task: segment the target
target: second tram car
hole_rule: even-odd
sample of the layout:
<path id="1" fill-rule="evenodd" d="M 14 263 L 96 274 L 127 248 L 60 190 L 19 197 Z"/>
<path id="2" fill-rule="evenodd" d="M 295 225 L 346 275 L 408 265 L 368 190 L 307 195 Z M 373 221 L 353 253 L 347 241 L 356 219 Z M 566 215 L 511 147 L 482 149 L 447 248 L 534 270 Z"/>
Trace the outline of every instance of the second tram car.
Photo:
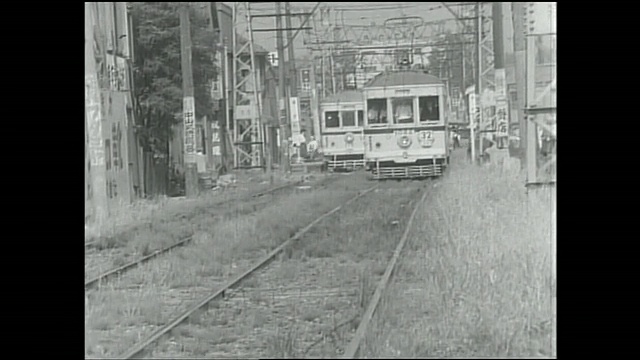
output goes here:
<path id="1" fill-rule="evenodd" d="M 384 72 L 369 81 L 363 88 L 365 103 L 366 120 L 364 127 L 366 166 L 372 173 L 374 179 L 393 178 L 414 178 L 438 176 L 442 175 L 449 162 L 449 144 L 447 104 L 447 92 L 445 84 L 438 78 L 420 71 L 404 69 L 404 70 Z"/>
<path id="2" fill-rule="evenodd" d="M 337 169 L 352 170 L 365 166 L 364 147 L 362 130 L 364 121 L 364 101 L 361 91 L 348 90 L 330 96 L 322 100 L 319 111 L 322 115 L 321 130 L 321 144 L 328 169 L 332 171 Z"/>

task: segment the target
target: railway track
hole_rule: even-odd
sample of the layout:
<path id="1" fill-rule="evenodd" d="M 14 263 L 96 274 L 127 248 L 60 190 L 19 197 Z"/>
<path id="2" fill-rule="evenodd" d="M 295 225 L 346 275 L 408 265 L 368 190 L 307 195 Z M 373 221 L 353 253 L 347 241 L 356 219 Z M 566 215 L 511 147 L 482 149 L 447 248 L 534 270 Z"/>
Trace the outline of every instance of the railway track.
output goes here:
<path id="1" fill-rule="evenodd" d="M 344 352 L 344 357 L 355 357 L 370 321 L 376 309 L 406 242 L 409 230 L 419 204 L 423 202 L 425 194 L 417 201 L 413 199 L 399 205 L 399 209 L 410 203 L 415 205 L 409 217 L 410 206 L 398 212 L 405 213 L 404 232 L 394 251 L 387 249 L 390 258 L 361 260 L 356 263 L 324 257 L 303 258 L 304 265 L 292 266 L 291 249 L 310 240 L 301 238 L 321 221 L 365 195 L 379 188 L 379 184 L 360 193 L 345 203 L 324 214 L 270 253 L 248 270 L 203 299 L 120 356 L 124 359 L 136 358 L 152 352 L 151 357 L 167 357 L 171 358 L 188 357 L 225 358 L 254 357 L 253 349 L 261 346 L 271 349 L 269 357 L 325 357 L 326 353 L 313 355 L 319 344 L 330 342 L 337 348 L 345 347 L 337 344 L 335 333 L 341 328 L 346 330 L 348 338 L 351 330 L 358 328 Z M 163 349 L 153 353 L 152 345 L 168 334 L 186 339 L 180 342 L 169 342 Z M 263 327 L 264 323 L 274 324 L 279 329 L 289 329 L 274 337 Z M 211 341 L 193 345 L 198 332 L 208 332 L 204 337 Z M 363 263 L 369 266 L 365 272 L 354 275 L 354 269 Z M 293 330 L 291 323 L 294 318 L 303 318 L 302 325 Z M 286 346 L 293 347 L 296 340 L 297 353 L 287 353 Z M 369 287 L 375 282 L 379 282 L 374 293 Z M 213 315 L 206 315 L 207 309 L 216 308 Z M 279 254 L 287 260 L 273 262 Z M 185 351 L 185 343 L 189 343 L 190 351 Z M 380 263 L 387 263 L 383 273 Z M 318 273 L 323 273 L 322 280 L 318 280 Z M 390 226 L 397 226 L 399 222 L 395 221 Z M 304 308 L 298 313 L 295 308 Z"/>
<path id="2" fill-rule="evenodd" d="M 176 248 L 186 245 L 193 240 L 193 235 L 189 235 L 170 245 L 154 250 L 149 253 L 128 262 L 105 271 L 104 268 L 109 268 L 115 257 L 124 254 L 116 249 L 112 249 L 111 253 L 101 257 L 105 260 L 93 261 L 98 263 L 92 266 L 96 268 L 99 275 L 94 275 L 85 281 L 85 290 L 89 290 L 106 281 L 125 272 L 141 265 L 159 256 L 167 253 Z M 249 199 L 258 198 L 288 188 L 302 184 L 302 181 L 297 181 L 279 186 L 252 194 L 246 197 L 245 200 Z M 327 176 L 315 185 L 318 188 L 324 188 L 337 178 Z M 233 199 L 215 204 L 218 207 L 237 200 Z M 235 208 L 222 214 L 217 214 L 220 216 L 227 214 L 234 214 Z M 269 204 L 269 202 L 258 203 L 261 205 Z M 256 211 L 256 204 L 254 204 L 253 211 Z M 99 256 L 102 254 L 89 254 L 90 255 Z M 91 263 L 92 258 L 85 261 Z M 89 273 L 93 272 L 89 269 Z"/>
<path id="3" fill-rule="evenodd" d="M 324 182 L 324 190 L 314 181 L 313 190 L 305 188 L 295 189 L 296 195 L 284 197 L 275 201 L 270 196 L 260 201 L 269 200 L 271 204 L 254 213 L 245 212 L 240 216 L 200 224 L 202 228 L 189 245 L 172 252 L 171 256 L 162 256 L 130 270 L 123 276 L 115 278 L 90 291 L 85 292 L 85 347 L 88 358 L 112 358 L 151 334 L 198 300 L 210 294 L 211 290 L 219 288 L 248 268 L 319 215 L 337 206 L 364 188 L 365 180 L 359 173 L 351 176 L 340 176 L 330 183 Z M 249 206 L 244 206 L 246 210 L 251 210 Z"/>
<path id="4" fill-rule="evenodd" d="M 126 359 L 136 358 L 145 352 L 153 344 L 176 328 L 190 317 L 206 308 L 212 301 L 224 297 L 226 292 L 231 290 L 247 279 L 274 260 L 276 256 L 294 242 L 298 240 L 317 224 L 326 218 L 337 212 L 354 201 L 376 189 L 378 185 L 372 187 L 360 192 L 349 200 L 318 217 L 287 240 L 257 262 L 247 270 L 222 286 L 221 286 L 214 292 L 203 298 L 194 305 L 157 330 L 145 340 L 139 343 L 119 356 L 119 358 Z"/>
<path id="5" fill-rule="evenodd" d="M 424 192 L 423 196 L 416 203 L 406 226 L 405 230 L 381 279 L 380 280 L 372 298 L 369 303 L 363 316 L 353 337 L 346 348 L 342 358 L 349 359 L 355 359 L 357 356 L 363 341 L 367 333 L 368 328 L 375 313 L 382 297 L 389 283 L 391 277 L 396 267 L 399 258 L 406 244 L 413 220 L 419 207 L 425 200 L 427 192 Z"/>

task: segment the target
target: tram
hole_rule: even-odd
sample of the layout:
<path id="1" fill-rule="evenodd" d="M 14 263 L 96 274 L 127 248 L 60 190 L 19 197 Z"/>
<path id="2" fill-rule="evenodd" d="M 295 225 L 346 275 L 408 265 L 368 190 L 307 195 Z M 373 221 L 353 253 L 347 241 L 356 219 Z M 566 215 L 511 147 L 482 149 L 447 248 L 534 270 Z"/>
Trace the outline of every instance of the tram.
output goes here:
<path id="1" fill-rule="evenodd" d="M 418 178 L 433 177 L 442 175 L 449 163 L 450 150 L 449 142 L 447 90 L 443 80 L 419 70 L 405 68 L 381 73 L 372 79 L 363 87 L 364 109 L 367 115 L 363 130 L 365 146 L 365 159 L 367 170 L 371 172 L 373 179 L 400 178 Z"/>
<path id="2" fill-rule="evenodd" d="M 327 165 L 327 169 L 331 171 L 340 170 L 353 170 L 364 167 L 364 146 L 362 133 L 364 120 L 364 101 L 361 91 L 348 90 L 330 96 L 322 100 L 320 104 L 320 112 L 322 117 L 321 126 L 321 145 L 323 149 L 324 159 Z"/>

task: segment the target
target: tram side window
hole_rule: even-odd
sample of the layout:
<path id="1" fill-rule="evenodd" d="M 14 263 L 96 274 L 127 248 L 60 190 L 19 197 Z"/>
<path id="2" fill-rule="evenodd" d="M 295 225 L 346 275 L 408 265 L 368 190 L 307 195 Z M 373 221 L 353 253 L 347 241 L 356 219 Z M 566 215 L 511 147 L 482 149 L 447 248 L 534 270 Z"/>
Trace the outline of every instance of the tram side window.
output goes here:
<path id="1" fill-rule="evenodd" d="M 326 128 L 337 128 L 340 126 L 339 121 L 339 112 L 337 111 L 328 111 L 326 112 L 325 113 L 325 124 Z"/>
<path id="2" fill-rule="evenodd" d="M 439 110 L 439 101 L 438 96 L 426 96 L 424 97 L 419 97 L 420 120 L 421 122 L 432 121 L 440 121 Z"/>
<path id="3" fill-rule="evenodd" d="M 394 124 L 409 124 L 414 122 L 413 109 L 413 98 L 409 97 L 404 98 L 397 98 L 392 100 L 393 115 L 394 119 Z"/>
<path id="4" fill-rule="evenodd" d="M 357 113 L 357 126 L 359 127 L 363 126 L 364 122 L 364 111 L 362 110 L 358 110 Z"/>
<path id="5" fill-rule="evenodd" d="M 343 111 L 342 113 L 341 111 L 342 125 L 344 127 L 351 127 L 355 126 L 355 116 L 354 111 Z"/>
<path id="6" fill-rule="evenodd" d="M 368 120 L 368 124 L 387 124 L 387 103 L 386 99 L 367 99 L 368 115 L 367 113 Z"/>

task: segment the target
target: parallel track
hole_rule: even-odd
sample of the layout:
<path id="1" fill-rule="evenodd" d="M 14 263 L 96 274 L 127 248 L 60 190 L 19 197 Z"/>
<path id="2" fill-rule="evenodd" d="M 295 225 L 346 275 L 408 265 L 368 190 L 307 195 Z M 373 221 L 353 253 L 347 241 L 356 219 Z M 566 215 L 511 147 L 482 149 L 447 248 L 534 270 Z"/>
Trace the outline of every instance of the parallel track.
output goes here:
<path id="1" fill-rule="evenodd" d="M 224 297 L 226 292 L 238 286 L 238 285 L 274 260 L 276 256 L 295 241 L 301 239 L 301 237 L 316 225 L 326 218 L 337 212 L 352 202 L 376 189 L 378 184 L 359 193 L 341 205 L 325 213 L 300 230 L 286 241 L 268 254 L 249 269 L 224 285 L 216 291 L 207 296 L 177 317 L 156 331 L 145 340 L 139 343 L 118 357 L 121 359 L 130 359 L 138 357 L 147 351 L 151 345 L 196 313 L 207 306 L 210 302 L 221 297 Z"/>
<path id="2" fill-rule="evenodd" d="M 193 235 L 190 235 L 173 244 L 161 249 L 156 250 L 152 253 L 130 262 L 126 264 L 110 270 L 103 273 L 90 279 L 85 282 L 85 291 L 93 288 L 97 285 L 127 271 L 137 267 L 149 261 L 178 247 L 188 244 L 193 239 Z M 245 199 L 260 197 L 287 188 L 301 184 L 303 181 L 299 181 L 286 184 L 249 195 Z M 329 181 L 337 179 L 334 177 L 327 177 L 321 180 L 317 187 L 325 187 Z M 214 205 L 218 206 L 225 204 L 236 200 L 228 200 Z"/>

